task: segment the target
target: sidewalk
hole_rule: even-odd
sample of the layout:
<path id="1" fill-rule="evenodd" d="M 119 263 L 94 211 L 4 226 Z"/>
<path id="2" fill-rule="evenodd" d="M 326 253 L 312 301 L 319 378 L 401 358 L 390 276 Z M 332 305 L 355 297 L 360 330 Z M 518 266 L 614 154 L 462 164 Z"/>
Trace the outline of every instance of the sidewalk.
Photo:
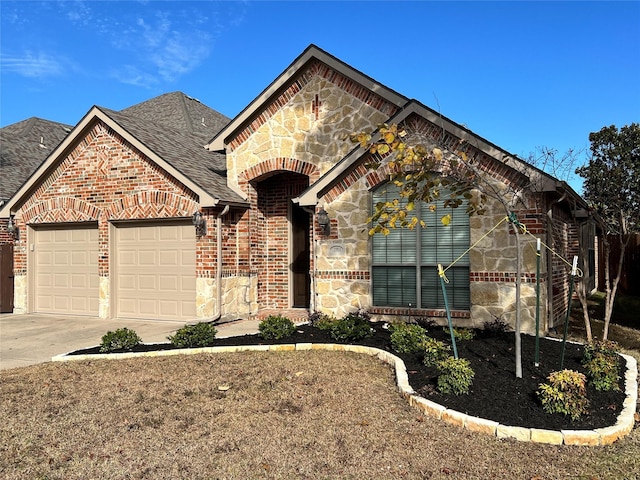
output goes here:
<path id="1" fill-rule="evenodd" d="M 108 320 L 91 317 L 47 315 L 33 314 L 0 314 L 0 369 L 16 368 L 50 361 L 53 356 L 100 344 L 102 336 L 108 332 L 124 327 L 132 329 L 140 336 L 145 343 L 167 342 L 167 337 L 186 324 L 185 321 Z M 240 321 L 216 325 L 219 338 L 258 332 L 258 320 L 240 320 Z"/>

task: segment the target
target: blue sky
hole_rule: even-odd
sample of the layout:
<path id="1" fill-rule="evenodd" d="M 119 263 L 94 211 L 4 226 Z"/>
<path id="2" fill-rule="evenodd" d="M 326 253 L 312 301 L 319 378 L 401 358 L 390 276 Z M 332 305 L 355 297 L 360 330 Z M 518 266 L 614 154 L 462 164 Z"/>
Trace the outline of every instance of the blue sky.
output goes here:
<path id="1" fill-rule="evenodd" d="M 414 2 L 372 1 L 367 2 L 167 1 L 14 1 L 1 0 L 0 127 L 34 116 L 75 125 L 94 104 L 118 110 L 170 91 L 182 91 L 230 117 L 234 117 L 312 43 L 407 97 L 415 98 L 512 153 L 525 158 L 538 147 L 549 147 L 559 151 L 588 149 L 588 133 L 612 124 L 619 126 L 640 121 L 640 2 Z"/>

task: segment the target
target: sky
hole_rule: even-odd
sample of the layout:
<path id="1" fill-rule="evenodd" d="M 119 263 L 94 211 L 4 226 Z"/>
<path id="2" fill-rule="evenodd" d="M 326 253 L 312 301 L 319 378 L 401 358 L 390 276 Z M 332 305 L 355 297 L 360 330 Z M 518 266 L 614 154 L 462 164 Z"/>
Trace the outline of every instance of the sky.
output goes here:
<path id="1" fill-rule="evenodd" d="M 640 121 L 640 2 L 476 1 L 471 2 L 383 1 L 183 1 L 1 0 L 0 5 L 0 128 L 33 116 L 74 125 L 95 105 L 119 110 L 168 92 L 181 91 L 233 119 L 312 43 L 402 95 L 419 101 L 522 159 L 545 148 L 557 151 L 559 157 L 569 150 L 576 152 L 577 166 L 588 159 L 589 133 L 610 125 L 621 126 Z M 564 178 L 578 191 L 582 184 L 575 178 Z"/>

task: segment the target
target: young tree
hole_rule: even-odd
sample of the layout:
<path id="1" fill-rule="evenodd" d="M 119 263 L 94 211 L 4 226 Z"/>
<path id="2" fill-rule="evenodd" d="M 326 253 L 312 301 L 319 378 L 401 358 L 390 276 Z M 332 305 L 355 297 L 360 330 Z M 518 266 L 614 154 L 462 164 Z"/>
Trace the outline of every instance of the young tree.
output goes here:
<path id="1" fill-rule="evenodd" d="M 464 149 L 464 141 L 459 142 L 458 148 L 451 150 L 433 140 L 412 135 L 397 125 L 385 125 L 380 125 L 376 141 L 368 131 L 351 134 L 351 140 L 370 150 L 373 159 L 367 166 L 371 169 L 378 169 L 387 157 L 386 164 L 390 181 L 398 187 L 403 201 L 381 202 L 374 206 L 370 235 L 379 234 L 388 234 L 391 228 L 414 228 L 419 222 L 424 225 L 419 219 L 411 214 L 418 200 L 429 204 L 440 198 L 445 189 L 449 196 L 445 200 L 445 206 L 458 207 L 463 203 L 463 198 L 467 200 L 467 214 L 484 214 L 487 195 L 502 204 L 508 217 L 515 206 L 513 202 L 519 201 L 521 192 L 513 191 L 511 196 L 497 190 L 495 185 L 488 181 L 468 159 Z M 522 377 L 521 333 L 521 304 L 520 300 L 521 280 L 521 260 L 522 256 L 519 226 L 512 222 L 511 227 L 515 235 L 517 252 L 515 342 L 515 371 L 517 379 Z M 447 225 L 449 221 L 448 214 L 441 218 L 442 223 Z"/>
<path id="2" fill-rule="evenodd" d="M 608 338 L 608 330 L 618 286 L 622 273 L 624 255 L 631 235 L 640 233 L 640 124 L 634 123 L 619 129 L 613 125 L 589 134 L 591 157 L 586 165 L 577 169 L 576 173 L 584 179 L 583 195 L 596 214 L 602 230 L 603 252 L 605 268 L 605 306 L 603 340 Z M 610 237 L 617 237 L 620 247 L 618 266 L 612 278 L 611 275 L 611 252 Z"/>
<path id="3" fill-rule="evenodd" d="M 536 147 L 536 149 L 527 156 L 527 162 L 559 179 L 569 183 L 575 183 L 579 177 L 576 172 L 577 167 L 581 162 L 581 157 L 586 153 L 586 149 L 570 149 L 562 154 L 556 149 L 548 147 Z M 586 338 L 589 343 L 593 341 L 590 316 L 588 306 L 588 298 L 590 295 L 589 284 L 585 281 L 577 281 L 575 286 L 576 288 L 576 293 L 582 307 Z M 580 257 L 585 261 L 588 257 L 588 246 L 580 242 Z M 553 229 L 549 232 L 553 235 Z"/>

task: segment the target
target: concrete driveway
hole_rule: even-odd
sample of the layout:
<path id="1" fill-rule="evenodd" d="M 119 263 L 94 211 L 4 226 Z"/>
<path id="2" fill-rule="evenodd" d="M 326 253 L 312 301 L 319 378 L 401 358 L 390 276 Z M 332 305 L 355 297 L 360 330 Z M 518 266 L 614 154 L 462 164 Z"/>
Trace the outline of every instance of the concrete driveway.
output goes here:
<path id="1" fill-rule="evenodd" d="M 104 319 L 92 317 L 47 315 L 37 314 L 0 314 L 0 369 L 6 369 L 25 366 L 50 361 L 53 356 L 75 350 L 100 344 L 102 336 L 107 332 L 126 327 L 134 330 L 145 343 L 166 342 L 168 336 L 186 324 L 184 321 L 159 321 Z M 219 337 L 232 336 L 258 332 L 258 321 L 244 320 L 217 326 Z"/>

